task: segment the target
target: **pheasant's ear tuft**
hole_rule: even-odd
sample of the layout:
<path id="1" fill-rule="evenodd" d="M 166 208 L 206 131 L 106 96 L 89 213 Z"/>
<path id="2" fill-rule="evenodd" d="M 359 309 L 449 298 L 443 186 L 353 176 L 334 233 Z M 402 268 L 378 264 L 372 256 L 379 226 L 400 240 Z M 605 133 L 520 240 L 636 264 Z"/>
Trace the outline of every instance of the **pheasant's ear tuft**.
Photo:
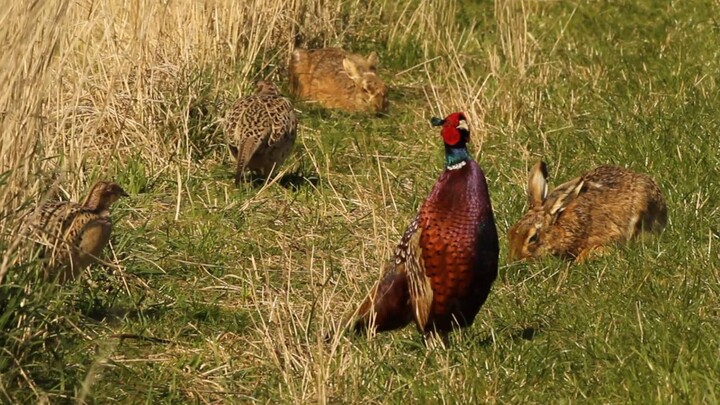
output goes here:
<path id="1" fill-rule="evenodd" d="M 445 120 L 436 117 L 432 117 L 431 120 L 432 127 L 433 126 L 440 126 L 444 124 Z"/>

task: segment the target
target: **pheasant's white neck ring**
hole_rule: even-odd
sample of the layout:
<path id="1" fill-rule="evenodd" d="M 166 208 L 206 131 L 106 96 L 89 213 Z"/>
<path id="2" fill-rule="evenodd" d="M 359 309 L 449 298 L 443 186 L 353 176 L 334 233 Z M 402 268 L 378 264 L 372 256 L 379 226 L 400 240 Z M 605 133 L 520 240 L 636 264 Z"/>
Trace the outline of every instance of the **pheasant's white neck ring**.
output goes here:
<path id="1" fill-rule="evenodd" d="M 464 160 L 458 163 L 451 165 L 446 166 L 447 170 L 456 170 L 460 169 L 466 165 L 468 163 Z"/>
<path id="2" fill-rule="evenodd" d="M 465 147 L 453 147 L 446 145 L 445 151 L 446 169 L 449 170 L 457 170 L 465 166 L 470 158 L 468 151 Z"/>

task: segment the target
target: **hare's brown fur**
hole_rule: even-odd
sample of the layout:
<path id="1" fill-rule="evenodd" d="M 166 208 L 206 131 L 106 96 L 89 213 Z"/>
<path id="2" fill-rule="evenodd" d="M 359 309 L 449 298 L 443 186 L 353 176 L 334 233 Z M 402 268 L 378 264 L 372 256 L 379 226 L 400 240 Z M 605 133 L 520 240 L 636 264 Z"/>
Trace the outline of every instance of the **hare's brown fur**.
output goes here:
<path id="1" fill-rule="evenodd" d="M 324 48 L 314 50 L 296 49 L 292 54 L 289 66 L 290 84 L 292 92 L 296 98 L 316 101 L 325 107 L 343 109 L 349 111 L 384 112 L 388 108 L 387 90 L 386 86 L 376 73 L 378 60 L 377 54 L 373 51 L 367 58 L 357 54 L 350 53 L 338 48 Z"/>
<path id="2" fill-rule="evenodd" d="M 529 211 L 509 230 L 510 250 L 510 259 L 519 259 L 539 257 L 547 254 L 570 259 L 585 259 L 593 252 L 612 242 L 629 240 L 644 231 L 657 232 L 663 229 L 667 221 L 667 208 L 657 183 L 647 175 L 636 173 L 621 167 L 602 165 L 557 187 L 548 196 L 546 179 L 547 173 L 545 162 L 540 162 L 531 170 L 528 185 Z"/>
<path id="3" fill-rule="evenodd" d="M 278 90 L 272 83 L 262 80 L 257 83 L 255 94 L 239 99 L 227 115 L 224 130 L 227 141 L 233 154 L 236 158 L 236 171 L 235 178 L 236 184 L 241 182 L 245 170 L 250 169 L 265 177 L 285 161 L 291 150 L 296 138 L 298 121 L 292 105 L 289 100 L 281 96 Z"/>

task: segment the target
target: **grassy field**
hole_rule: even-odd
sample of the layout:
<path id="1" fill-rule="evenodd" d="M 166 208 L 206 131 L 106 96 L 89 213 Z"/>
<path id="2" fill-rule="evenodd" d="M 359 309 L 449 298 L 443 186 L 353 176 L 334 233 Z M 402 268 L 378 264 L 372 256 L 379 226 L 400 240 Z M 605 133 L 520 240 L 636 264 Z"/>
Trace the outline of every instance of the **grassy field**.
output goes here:
<path id="1" fill-rule="evenodd" d="M 667 2 L 646 0 L 609 2 L 402 0 L 397 2 L 375 1 L 268 0 L 187 2 L 128 1 L 124 2 L 6 0 L 0 14 L 0 205 L 0 403 L 557 403 L 720 403 L 720 169 L 720 2 L 694 0 Z M 341 327 L 379 275 L 380 268 L 443 169 L 442 144 L 428 118 L 463 109 L 470 119 L 473 154 L 486 172 L 501 238 L 501 269 L 491 295 L 471 328 L 453 334 L 448 348 L 427 350 L 415 328 L 369 338 L 333 333 L 329 344 L 324 335 Z M 348 114 L 296 103 L 301 125 L 295 149 L 279 176 L 265 185 L 233 186 L 233 169 L 218 124 L 225 108 L 262 76 L 269 76 L 287 91 L 286 61 L 298 37 L 307 46 L 331 45 L 380 54 L 381 74 L 391 88 L 389 113 L 382 117 Z M 551 259 L 508 265 L 506 232 L 525 210 L 526 171 L 541 157 L 549 163 L 551 184 L 558 184 L 598 164 L 612 163 L 653 175 L 660 184 L 670 209 L 665 233 L 621 246 L 594 260 L 579 265 Z M 132 195 L 112 209 L 115 228 L 107 266 L 93 266 L 79 282 L 61 287 L 39 282 L 37 252 L 24 236 L 22 216 L 43 198 L 80 199 L 95 180 L 114 179 Z"/>

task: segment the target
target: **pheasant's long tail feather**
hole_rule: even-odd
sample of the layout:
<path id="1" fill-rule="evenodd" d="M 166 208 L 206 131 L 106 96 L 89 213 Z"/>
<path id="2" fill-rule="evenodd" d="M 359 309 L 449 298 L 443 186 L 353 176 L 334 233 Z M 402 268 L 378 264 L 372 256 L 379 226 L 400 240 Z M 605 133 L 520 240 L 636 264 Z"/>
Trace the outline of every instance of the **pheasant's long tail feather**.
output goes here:
<path id="1" fill-rule="evenodd" d="M 238 150 L 236 167 L 235 184 L 238 185 L 242 182 L 243 174 L 252 157 L 261 146 L 263 137 L 249 137 L 244 139 Z"/>

